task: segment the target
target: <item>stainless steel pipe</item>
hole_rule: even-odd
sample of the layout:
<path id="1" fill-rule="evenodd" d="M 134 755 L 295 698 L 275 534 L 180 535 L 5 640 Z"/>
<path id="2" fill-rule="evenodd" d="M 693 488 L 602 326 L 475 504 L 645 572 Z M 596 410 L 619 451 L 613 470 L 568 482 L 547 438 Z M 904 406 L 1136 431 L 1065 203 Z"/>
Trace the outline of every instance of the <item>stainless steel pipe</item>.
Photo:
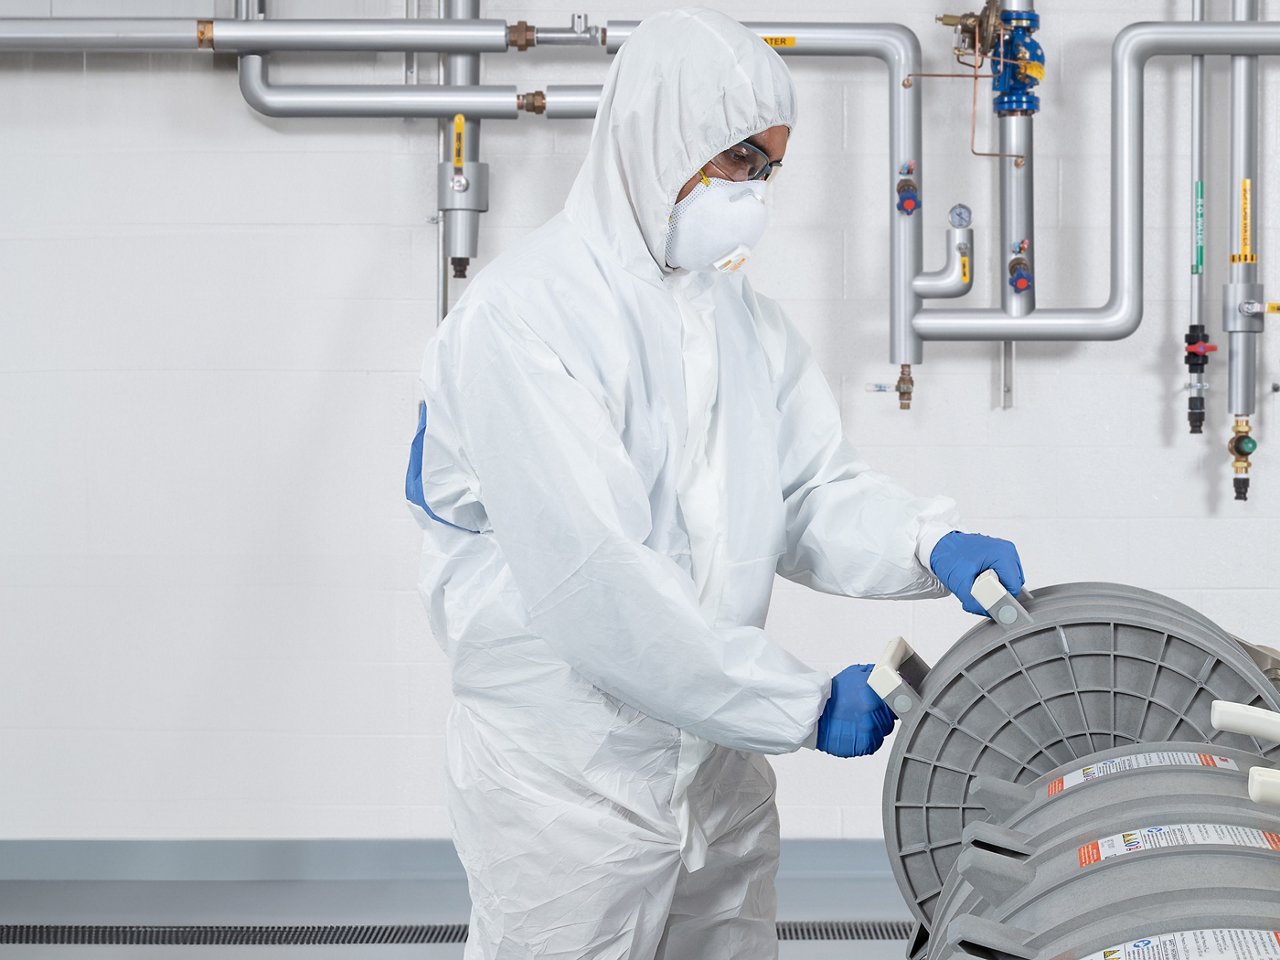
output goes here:
<path id="1" fill-rule="evenodd" d="M 602 89 L 601 85 L 549 85 L 545 88 L 546 102 L 545 116 L 549 119 L 587 119 L 595 117 Z"/>
<path id="2" fill-rule="evenodd" d="M 508 50 L 508 27 L 505 21 L 472 19 L 444 23 L 434 20 L 401 21 L 385 20 L 268 20 L 116 18 L 0 18 L 0 52 L 16 51 L 45 53 L 94 51 L 137 52 L 200 50 L 230 53 L 261 53 L 283 51 L 386 51 L 471 53 L 502 52 Z M 207 26 L 207 34 L 201 34 L 202 24 Z"/>
<path id="3" fill-rule="evenodd" d="M 336 51 L 387 51 L 465 53 L 504 52 L 508 49 L 508 24 L 502 20 L 465 19 L 442 22 L 435 20 L 299 20 L 276 19 L 247 21 L 213 20 L 213 49 L 218 52 L 241 53 L 293 51 L 331 52 Z"/>
<path id="4" fill-rule="evenodd" d="M 239 57 L 239 87 L 247 103 L 263 114 L 274 117 L 406 117 L 445 118 L 460 112 L 476 119 L 514 119 L 518 116 L 516 87 L 512 86 L 459 87 L 455 86 L 412 87 L 381 85 L 271 85 L 266 79 L 264 58 L 256 53 Z"/>
<path id="5" fill-rule="evenodd" d="M 114 18 L 86 19 L 30 18 L 0 18 L 0 52 L 37 52 L 42 53 L 95 51 L 150 52 L 169 50 L 199 50 L 198 20 L 193 18 L 175 19 L 136 19 Z"/>
<path id="6" fill-rule="evenodd" d="M 973 229 L 969 227 L 948 227 L 946 259 L 944 267 L 937 271 L 920 273 L 913 281 L 913 292 L 923 299 L 941 299 L 958 297 L 968 293 L 972 286 L 972 268 Z"/>
<path id="7" fill-rule="evenodd" d="M 1145 66 L 1152 57 L 1162 55 L 1227 55 L 1242 56 L 1280 54 L 1280 24 L 1268 22 L 1136 23 L 1119 32 L 1112 51 L 1111 248 L 1111 290 L 1105 306 L 1091 309 L 1037 309 L 1023 317 L 1011 317 L 1001 310 L 925 310 L 915 312 L 911 324 L 918 335 L 928 340 L 1115 340 L 1131 335 L 1141 322 L 1143 306 L 1143 82 Z"/>
<path id="8" fill-rule="evenodd" d="M 1258 68 L 1256 55 L 1235 55 L 1231 61 L 1230 188 L 1228 199 L 1231 212 L 1231 238 L 1229 247 L 1233 252 L 1223 303 L 1223 325 L 1228 337 L 1228 411 L 1235 417 L 1249 417 L 1255 412 L 1257 400 L 1257 353 L 1259 336 L 1263 330 L 1263 315 L 1242 315 L 1239 305 L 1243 302 L 1263 300 L 1263 288 L 1258 282 L 1258 239 L 1260 232 L 1257 226 L 1258 98 Z M 1263 25 L 1255 23 L 1258 13 L 1257 0 L 1233 0 L 1232 15 L 1238 25 L 1253 30 Z"/>

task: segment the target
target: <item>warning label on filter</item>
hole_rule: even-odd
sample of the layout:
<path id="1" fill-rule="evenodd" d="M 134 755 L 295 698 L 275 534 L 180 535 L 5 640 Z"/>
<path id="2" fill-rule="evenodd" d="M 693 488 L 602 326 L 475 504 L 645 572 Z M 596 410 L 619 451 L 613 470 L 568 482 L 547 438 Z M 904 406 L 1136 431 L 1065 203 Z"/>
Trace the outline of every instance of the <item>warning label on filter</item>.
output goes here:
<path id="1" fill-rule="evenodd" d="M 1119 945 L 1090 955 L 1081 960 L 1280 960 L 1280 930 L 1225 928 L 1194 930 L 1146 938 Z"/>
<path id="2" fill-rule="evenodd" d="M 1171 766 L 1195 766 L 1221 769 L 1239 772 L 1238 764 L 1229 758 L 1207 754 L 1170 751 L 1155 751 L 1115 758 L 1089 765 L 1050 782 L 1047 788 L 1047 796 L 1053 797 L 1072 787 L 1113 774 L 1154 767 Z"/>
<path id="3" fill-rule="evenodd" d="M 1078 849 L 1079 865 L 1083 868 L 1102 861 L 1127 854 L 1153 849 L 1205 845 L 1221 845 L 1269 850 L 1280 852 L 1280 834 L 1250 828 L 1218 824 L 1179 824 L 1147 827 L 1099 839 Z"/>

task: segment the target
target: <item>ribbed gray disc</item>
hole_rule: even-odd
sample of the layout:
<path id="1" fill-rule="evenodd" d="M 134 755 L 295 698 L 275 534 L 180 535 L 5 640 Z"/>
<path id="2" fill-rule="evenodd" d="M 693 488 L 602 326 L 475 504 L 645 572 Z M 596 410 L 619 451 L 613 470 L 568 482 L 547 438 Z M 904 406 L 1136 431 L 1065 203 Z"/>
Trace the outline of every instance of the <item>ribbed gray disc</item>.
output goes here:
<path id="1" fill-rule="evenodd" d="M 1074 759 L 1125 744 L 1176 740 L 1220 744 L 1280 758 L 1280 747 L 1212 730 L 1210 704 L 1217 698 L 1280 710 L 1280 695 L 1234 639 L 1198 613 L 1158 594 L 1119 584 L 1075 583 L 1039 589 L 1025 606 L 1032 620 L 1005 627 L 986 619 L 957 642 L 930 671 L 918 688 L 923 707 L 904 718 L 893 741 L 885 785 L 884 833 L 894 873 L 913 914 L 928 927 L 945 880 L 958 855 L 962 830 L 967 823 L 986 818 L 986 812 L 968 797 L 970 782 L 981 773 L 1024 784 Z"/>

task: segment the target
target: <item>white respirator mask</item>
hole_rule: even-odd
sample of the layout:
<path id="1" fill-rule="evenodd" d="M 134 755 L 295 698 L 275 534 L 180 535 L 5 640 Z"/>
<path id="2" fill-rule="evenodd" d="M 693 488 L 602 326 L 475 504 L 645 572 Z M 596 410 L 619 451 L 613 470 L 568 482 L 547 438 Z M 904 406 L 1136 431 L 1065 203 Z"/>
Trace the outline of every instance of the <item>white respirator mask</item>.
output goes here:
<path id="1" fill-rule="evenodd" d="M 676 203 L 669 220 L 666 243 L 666 261 L 668 266 L 693 271 L 713 269 L 728 273 L 736 272 L 750 255 L 767 227 L 766 184 L 763 180 L 741 182 L 703 178 L 684 199 Z"/>

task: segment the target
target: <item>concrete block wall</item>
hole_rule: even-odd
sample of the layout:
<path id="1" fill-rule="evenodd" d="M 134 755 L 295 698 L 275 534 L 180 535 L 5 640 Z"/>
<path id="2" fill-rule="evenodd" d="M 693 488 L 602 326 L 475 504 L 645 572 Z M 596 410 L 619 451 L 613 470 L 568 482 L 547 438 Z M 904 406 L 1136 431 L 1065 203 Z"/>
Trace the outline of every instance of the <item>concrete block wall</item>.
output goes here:
<path id="1" fill-rule="evenodd" d="M 415 417 L 415 372 L 435 317 L 433 197 L 437 133 L 432 121 L 274 120 L 255 115 L 237 93 L 234 59 L 196 54 L 12 56 L 0 56 L 0 670 L 0 834 L 6 837 L 411 837 L 447 835 L 440 773 L 449 676 L 414 591 L 419 534 L 401 502 L 404 460 Z M 998 409 L 996 345 L 930 345 L 911 414 L 866 386 L 896 379 L 887 359 L 887 210 L 881 203 L 887 113 L 879 64 L 793 59 L 802 113 L 776 192 L 775 221 L 750 270 L 758 289 L 781 299 L 809 336 L 842 403 L 849 435 L 876 465 L 919 490 L 958 498 L 970 528 L 1015 539 L 1032 585 L 1089 578 L 1131 582 L 1189 602 L 1243 637 L 1272 644 L 1279 613 L 1280 468 L 1274 395 L 1262 399 L 1254 499 L 1231 502 L 1223 362 L 1213 362 L 1209 434 L 1185 435 L 1181 340 L 1188 305 L 1187 64 L 1160 60 L 1148 70 L 1146 322 L 1124 343 L 1019 346 L 1015 409 Z M 1107 290 L 1109 44 L 1131 20 L 1185 17 L 1187 5 L 1166 0 L 1079 0 L 1042 9 L 1049 73 L 1036 134 L 1039 295 L 1042 305 L 1100 304 Z M 952 601 L 881 603 L 830 598 L 779 582 L 769 626 L 780 642 L 833 673 L 901 633 L 932 660 L 974 622 Z M 589 121 L 487 122 L 482 150 L 493 171 L 492 211 L 484 218 L 481 262 L 559 210 L 588 138 Z M 994 165 L 968 154 L 970 85 L 926 79 L 925 209 L 927 267 L 940 261 L 945 209 L 958 200 L 973 206 L 977 231 L 975 306 L 996 298 Z M 807 752 L 776 760 L 786 837 L 878 836 L 883 758 L 846 762 Z M 744 19 L 895 20 L 919 32 L 929 70 L 949 69 L 950 32 L 932 21 L 953 8 L 920 2 L 710 3 Z M 550 83 L 599 82 L 608 64 L 598 51 L 546 49 L 486 58 L 483 80 L 534 89 Z M 227 16 L 229 4 L 210 0 L 8 0 L 4 16 Z M 272 77 L 297 82 L 401 82 L 404 56 L 278 57 Z M 1225 260 L 1225 69 L 1212 67 L 1215 177 L 1210 181 L 1209 303 L 1216 303 Z M 273 16 L 403 17 L 406 0 L 279 0 Z M 1276 150 L 1280 127 L 1267 123 L 1261 136 L 1265 168 L 1259 191 L 1263 277 L 1274 277 Z M 559 26 L 581 8 L 536 1 L 486 4 L 483 15 Z M 587 11 L 595 21 L 637 18 L 668 4 L 636 0 Z M 1274 115 L 1277 72 L 1264 66 L 1264 118 Z M 1259 381 L 1280 380 L 1269 334 Z M 988 143 L 989 111 L 979 107 L 978 146 Z"/>

